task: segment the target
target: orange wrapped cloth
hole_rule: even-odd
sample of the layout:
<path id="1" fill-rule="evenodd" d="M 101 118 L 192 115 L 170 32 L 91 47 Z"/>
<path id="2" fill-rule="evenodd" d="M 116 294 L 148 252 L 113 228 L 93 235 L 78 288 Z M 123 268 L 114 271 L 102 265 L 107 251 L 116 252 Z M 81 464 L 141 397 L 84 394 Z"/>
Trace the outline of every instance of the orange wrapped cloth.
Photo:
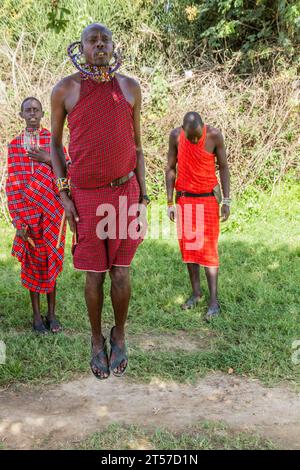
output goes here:
<path id="1" fill-rule="evenodd" d="M 218 248 L 219 226 L 219 206 L 215 196 L 201 197 L 190 197 L 182 196 L 177 198 L 177 228 L 179 244 L 184 263 L 195 263 L 209 267 L 219 267 Z M 202 136 L 196 145 L 187 140 L 183 129 L 180 134 L 177 159 L 177 179 L 175 185 L 176 191 L 184 191 L 197 194 L 210 193 L 218 183 L 215 167 L 215 154 L 205 151 L 205 144 L 207 128 L 204 124 Z"/>

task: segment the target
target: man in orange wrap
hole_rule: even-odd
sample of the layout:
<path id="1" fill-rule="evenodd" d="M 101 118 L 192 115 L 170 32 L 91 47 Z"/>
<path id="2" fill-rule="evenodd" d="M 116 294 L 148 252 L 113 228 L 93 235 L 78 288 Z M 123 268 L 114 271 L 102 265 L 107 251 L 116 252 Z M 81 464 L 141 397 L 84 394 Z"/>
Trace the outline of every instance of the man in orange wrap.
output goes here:
<path id="1" fill-rule="evenodd" d="M 168 161 L 166 171 L 166 181 L 168 204 L 168 214 L 170 219 L 177 222 L 178 239 L 183 261 L 187 266 L 192 287 L 192 294 L 181 307 L 188 310 L 196 305 L 202 296 L 200 285 L 199 265 L 204 266 L 210 294 L 209 307 L 205 319 L 209 321 L 219 315 L 220 309 L 217 294 L 217 288 L 219 261 L 218 254 L 219 220 L 219 203 L 221 203 L 221 220 L 224 221 L 228 219 L 230 212 L 230 177 L 223 137 L 219 130 L 203 123 L 199 114 L 195 112 L 189 112 L 184 117 L 182 126 L 172 130 L 169 139 Z M 223 200 L 216 175 L 216 160 L 219 167 L 223 196 Z M 176 191 L 176 209 L 173 201 L 174 187 Z"/>

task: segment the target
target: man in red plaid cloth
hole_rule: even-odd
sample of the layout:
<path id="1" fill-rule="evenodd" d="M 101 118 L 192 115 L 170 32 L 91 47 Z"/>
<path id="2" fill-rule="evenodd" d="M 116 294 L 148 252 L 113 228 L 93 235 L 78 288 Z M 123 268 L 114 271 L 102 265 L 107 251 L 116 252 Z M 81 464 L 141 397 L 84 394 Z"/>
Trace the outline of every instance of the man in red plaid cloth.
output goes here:
<path id="1" fill-rule="evenodd" d="M 29 289 L 33 312 L 33 329 L 37 334 L 56 333 L 61 331 L 61 326 L 55 314 L 56 278 L 62 269 L 64 252 L 64 235 L 59 250 L 56 246 L 63 209 L 56 186 L 51 166 L 50 149 L 50 142 L 51 134 L 47 129 L 39 127 L 41 120 L 44 115 L 40 101 L 33 97 L 28 97 L 22 102 L 20 116 L 26 121 L 26 126 L 22 133 L 14 138 L 8 146 L 8 157 L 6 189 L 9 210 L 16 233 L 13 244 L 12 253 L 21 263 L 21 278 L 23 286 Z M 41 317 L 40 306 L 40 293 L 47 293 L 48 312 L 45 318 Z"/>
<path id="2" fill-rule="evenodd" d="M 146 193 L 144 160 L 141 143 L 140 126 L 141 93 L 139 84 L 133 79 L 115 72 L 120 65 L 110 30 L 101 24 L 93 24 L 85 28 L 81 36 L 81 41 L 69 46 L 68 52 L 74 66 L 80 71 L 65 78 L 56 85 L 52 94 L 52 161 L 67 219 L 73 232 L 77 229 L 77 244 L 73 246 L 74 268 L 87 271 L 86 277 L 85 298 L 92 331 L 91 360 L 90 364 L 93 374 L 99 379 L 107 379 L 110 372 L 119 377 L 124 374 L 128 361 L 124 331 L 131 291 L 129 271 L 129 267 L 142 237 L 142 231 L 136 218 L 137 210 L 136 205 L 142 213 L 149 200 Z M 111 297 L 115 319 L 115 326 L 111 329 L 110 340 L 111 351 L 109 359 L 101 327 L 101 314 L 103 303 L 103 285 L 106 272 L 109 272 L 111 283 Z M 67 116 L 70 135 L 69 153 L 72 161 L 70 176 L 71 198 L 65 170 L 62 148 L 62 138 L 64 123 Z M 99 228 L 105 219 L 105 209 L 114 211 L 113 221 L 116 227 L 116 234 L 109 234 L 106 238 Z M 129 235 L 130 227 L 137 221 L 135 236 Z M 119 227 L 125 223 L 125 235 Z M 113 55 L 115 60 L 114 64 L 110 65 Z"/>

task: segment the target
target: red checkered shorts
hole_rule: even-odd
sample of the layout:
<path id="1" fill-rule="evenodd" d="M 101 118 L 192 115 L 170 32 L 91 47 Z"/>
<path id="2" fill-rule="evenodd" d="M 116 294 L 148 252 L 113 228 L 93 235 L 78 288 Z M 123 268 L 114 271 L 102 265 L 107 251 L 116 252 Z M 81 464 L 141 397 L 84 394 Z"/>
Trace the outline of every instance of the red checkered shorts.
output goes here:
<path id="1" fill-rule="evenodd" d="M 100 272 L 108 271 L 114 266 L 129 267 L 138 247 L 142 240 L 139 230 L 139 226 L 137 218 L 137 207 L 140 195 L 140 189 L 135 174 L 129 181 L 117 187 L 108 186 L 99 188 L 84 189 L 72 187 L 72 197 L 80 219 L 77 225 L 77 244 L 73 246 L 73 260 L 75 269 L 87 271 Z"/>

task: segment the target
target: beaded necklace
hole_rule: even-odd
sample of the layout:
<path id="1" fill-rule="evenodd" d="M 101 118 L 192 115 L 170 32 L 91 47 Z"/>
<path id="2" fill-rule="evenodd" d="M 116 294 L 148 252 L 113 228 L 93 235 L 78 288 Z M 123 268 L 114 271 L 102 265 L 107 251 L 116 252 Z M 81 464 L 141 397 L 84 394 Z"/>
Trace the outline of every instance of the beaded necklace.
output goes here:
<path id="1" fill-rule="evenodd" d="M 91 78 L 97 82 L 107 82 L 112 80 L 115 75 L 115 72 L 120 68 L 121 64 L 121 60 L 119 54 L 114 52 L 115 63 L 111 65 L 107 64 L 108 65 L 99 66 L 91 64 L 85 63 L 80 63 L 80 61 L 82 54 L 80 51 L 76 52 L 76 48 L 78 48 L 81 43 L 77 41 L 71 44 L 67 49 L 68 55 L 71 60 L 73 64 L 80 72 L 81 78 L 85 80 Z"/>
<path id="2" fill-rule="evenodd" d="M 40 128 L 36 129 L 37 128 L 25 128 L 22 133 L 21 136 L 21 140 L 22 146 L 24 149 L 26 153 L 32 148 L 36 148 L 39 149 L 40 141 Z M 34 163 L 32 159 L 31 160 L 31 173 L 34 173 Z"/>

